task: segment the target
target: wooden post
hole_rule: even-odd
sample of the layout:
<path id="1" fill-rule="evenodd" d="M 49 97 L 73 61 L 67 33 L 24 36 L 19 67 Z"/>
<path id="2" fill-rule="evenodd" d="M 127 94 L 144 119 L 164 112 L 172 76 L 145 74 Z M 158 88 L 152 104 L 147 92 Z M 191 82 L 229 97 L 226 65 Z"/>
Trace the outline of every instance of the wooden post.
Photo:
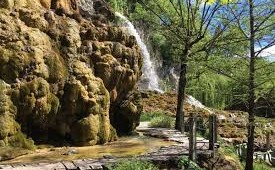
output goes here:
<path id="1" fill-rule="evenodd" d="M 189 140 L 189 159 L 195 162 L 196 162 L 196 115 L 193 113 L 191 113 L 190 118 L 191 122 L 190 120 L 190 125 Z"/>
<path id="2" fill-rule="evenodd" d="M 270 131 L 267 131 L 266 136 L 266 150 L 272 149 L 271 148 L 270 145 L 271 147 L 270 142 Z"/>
<path id="3" fill-rule="evenodd" d="M 217 141 L 217 123 L 216 116 L 215 114 L 211 114 L 209 118 L 209 150 L 212 150 L 213 151 L 213 155 L 211 156 L 215 157 L 215 144 Z"/>

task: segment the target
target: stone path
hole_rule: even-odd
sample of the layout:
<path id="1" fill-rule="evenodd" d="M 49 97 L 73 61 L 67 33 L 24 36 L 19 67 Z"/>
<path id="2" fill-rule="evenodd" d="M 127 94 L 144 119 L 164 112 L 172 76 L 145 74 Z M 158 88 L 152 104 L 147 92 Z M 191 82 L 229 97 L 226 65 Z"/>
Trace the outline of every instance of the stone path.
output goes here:
<path id="1" fill-rule="evenodd" d="M 189 143 L 189 139 L 187 135 L 188 134 L 183 134 L 177 130 L 173 129 L 163 128 L 152 128 L 148 127 L 150 122 L 141 122 L 140 126 L 138 128 L 137 126 L 137 131 L 141 132 L 144 134 L 142 135 L 147 135 L 152 137 L 161 138 L 168 141 L 173 141 L 179 143 L 178 146 L 185 147 L 186 147 L 188 151 Z M 209 145 L 209 140 L 207 140 L 201 137 L 198 137 L 196 138 L 197 142 L 197 149 L 202 150 L 207 150 Z"/>
<path id="2" fill-rule="evenodd" d="M 176 130 L 164 128 L 148 128 L 148 122 L 142 122 L 140 126 L 137 129 L 138 132 L 142 132 L 143 135 L 148 135 L 154 137 L 163 138 L 164 140 L 177 142 L 177 144 L 166 147 L 161 147 L 159 150 L 142 155 L 135 158 L 126 158 L 129 159 L 135 159 L 148 160 L 159 165 L 163 165 L 163 167 L 170 167 L 170 169 L 177 164 L 178 159 L 183 155 L 188 155 L 188 147 L 189 143 L 187 134 L 182 134 Z M 82 159 L 70 161 L 65 161 L 53 163 L 24 164 L 0 165 L 0 169 L 11 170 L 102 170 L 106 169 L 117 161 L 123 158 L 116 158 L 110 156 L 99 159 Z M 197 153 L 198 157 L 202 156 L 207 157 L 211 156 L 212 152 L 208 150 L 208 140 L 201 138 L 197 138 Z"/>

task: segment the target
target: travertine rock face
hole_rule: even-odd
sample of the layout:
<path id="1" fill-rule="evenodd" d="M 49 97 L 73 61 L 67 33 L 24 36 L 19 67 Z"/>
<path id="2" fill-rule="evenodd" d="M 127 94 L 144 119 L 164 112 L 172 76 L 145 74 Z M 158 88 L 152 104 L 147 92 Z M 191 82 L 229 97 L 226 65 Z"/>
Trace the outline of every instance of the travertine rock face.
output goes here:
<path id="1" fill-rule="evenodd" d="M 109 22 L 115 17 L 104 1 L 96 0 L 6 0 L 1 0 L 0 5 L 0 145 L 10 145 L 9 138 L 18 133 L 23 132 L 37 141 L 45 142 L 57 137 L 74 143 L 78 145 L 91 145 L 113 141 L 116 137 L 116 132 L 126 133 L 130 132 L 137 126 L 140 113 L 142 108 L 138 100 L 139 95 L 133 92 L 140 75 L 141 57 L 134 38 L 128 35 Z M 86 9 L 81 9 L 86 2 L 94 8 L 88 14 Z"/>

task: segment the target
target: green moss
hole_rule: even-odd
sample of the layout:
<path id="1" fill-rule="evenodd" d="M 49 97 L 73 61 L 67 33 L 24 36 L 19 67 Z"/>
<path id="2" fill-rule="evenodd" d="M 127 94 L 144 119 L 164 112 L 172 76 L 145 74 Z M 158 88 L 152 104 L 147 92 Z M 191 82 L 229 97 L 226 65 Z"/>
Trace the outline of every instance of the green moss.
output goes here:
<path id="1" fill-rule="evenodd" d="M 6 114 L 4 113 L 3 115 L 3 112 L 0 116 L 0 140 L 3 139 L 7 138 L 6 137 L 14 135 L 18 130 L 19 128 L 20 130 L 19 126 L 11 116 L 6 113 Z"/>
<path id="2" fill-rule="evenodd" d="M 117 140 L 117 133 L 115 128 L 111 125 L 110 126 L 110 133 L 108 141 L 113 141 Z"/>
<path id="3" fill-rule="evenodd" d="M 97 142 L 98 141 L 97 136 L 98 133 L 100 128 L 99 126 L 99 122 L 98 115 L 89 115 L 91 116 L 82 119 L 75 123 L 74 124 L 72 127 L 72 138 L 75 144 L 84 145 L 95 145 Z"/>
<path id="4" fill-rule="evenodd" d="M 0 47 L 0 74 L 2 79 L 7 82 L 10 83 L 14 82 L 16 78 L 20 77 L 24 72 L 25 70 L 25 66 L 29 65 L 30 64 L 30 60 L 28 56 L 24 53 L 20 52 L 18 52 L 15 50 L 4 49 Z"/>
<path id="5" fill-rule="evenodd" d="M 15 117 L 16 109 L 11 101 L 9 96 L 6 94 L 8 90 L 8 86 L 4 81 L 0 80 L 0 107 L 1 105 L 0 114 L 0 140 L 2 140 L 8 137 L 13 135 L 20 129 L 18 124 L 14 121 Z"/>
<path id="6" fill-rule="evenodd" d="M 20 147 L 28 149 L 34 149 L 34 143 L 31 139 L 27 139 L 25 135 L 23 135 L 20 129 L 20 125 L 15 121 L 16 112 L 16 108 L 15 107 L 11 101 L 9 96 L 6 93 L 8 89 L 8 86 L 3 82 L 5 81 L 0 80 L 0 104 L 1 108 L 0 113 L 0 140 L 1 146 L 5 146 Z"/>
<path id="7" fill-rule="evenodd" d="M 67 70 L 65 63 L 65 62 L 62 58 L 55 54 L 51 54 L 53 55 L 45 56 L 45 63 L 48 67 L 49 73 L 49 82 L 54 82 L 62 80 L 64 80 L 66 76 L 67 78 L 68 73 Z"/>
<path id="8" fill-rule="evenodd" d="M 19 132 L 17 133 L 8 139 L 8 142 L 10 146 L 14 147 L 23 148 L 31 150 L 35 150 L 36 146 L 35 148 L 34 141 L 32 139 L 28 139 L 22 132 Z"/>
<path id="9" fill-rule="evenodd" d="M 107 119 L 108 117 L 103 114 L 105 113 L 101 113 L 99 116 L 99 131 L 97 135 L 98 135 L 98 141 L 99 139 L 98 143 L 103 144 L 107 142 L 108 142 L 109 137 L 110 133 L 110 129 L 109 126 L 110 126 Z"/>
<path id="10" fill-rule="evenodd" d="M 51 117 L 48 119 L 52 120 L 52 118 L 56 116 L 58 112 L 60 104 L 59 100 L 60 99 L 53 94 L 51 92 L 48 96 L 48 102 L 51 108 L 50 111 L 49 116 Z"/>

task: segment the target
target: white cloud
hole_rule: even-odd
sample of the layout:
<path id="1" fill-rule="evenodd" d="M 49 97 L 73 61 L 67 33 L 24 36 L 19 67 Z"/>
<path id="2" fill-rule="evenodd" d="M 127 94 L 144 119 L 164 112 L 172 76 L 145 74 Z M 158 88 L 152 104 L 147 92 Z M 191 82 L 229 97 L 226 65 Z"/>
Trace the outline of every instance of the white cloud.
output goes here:
<path id="1" fill-rule="evenodd" d="M 272 46 L 262 51 L 259 56 L 263 57 L 267 57 L 269 60 L 274 61 L 275 61 L 275 45 L 273 46 Z"/>

